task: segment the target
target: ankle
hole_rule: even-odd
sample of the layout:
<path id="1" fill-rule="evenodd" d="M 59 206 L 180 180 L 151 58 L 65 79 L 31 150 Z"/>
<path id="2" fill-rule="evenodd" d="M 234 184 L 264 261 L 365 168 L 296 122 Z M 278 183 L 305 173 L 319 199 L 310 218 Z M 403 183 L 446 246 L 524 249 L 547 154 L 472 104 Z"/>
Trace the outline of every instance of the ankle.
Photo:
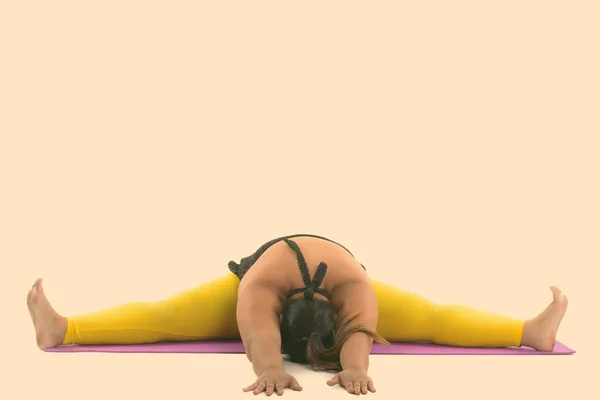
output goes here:
<path id="1" fill-rule="evenodd" d="M 538 341 L 540 328 L 539 327 L 539 323 L 537 318 L 533 318 L 525 321 L 524 323 L 521 341 L 521 346 L 523 346 L 535 348 Z"/>
<path id="2" fill-rule="evenodd" d="M 47 339 L 53 347 L 62 344 L 65 338 L 67 333 L 68 323 L 67 318 L 60 316 L 56 316 L 54 320 L 53 324 L 47 335 Z"/>

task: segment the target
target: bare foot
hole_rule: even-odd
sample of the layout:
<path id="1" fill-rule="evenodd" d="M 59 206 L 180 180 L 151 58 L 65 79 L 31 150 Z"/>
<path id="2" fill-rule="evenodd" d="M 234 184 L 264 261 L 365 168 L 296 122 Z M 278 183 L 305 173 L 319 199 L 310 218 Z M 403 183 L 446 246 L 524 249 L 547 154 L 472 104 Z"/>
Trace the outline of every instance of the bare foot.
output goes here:
<path id="1" fill-rule="evenodd" d="M 558 329 L 567 309 L 568 301 L 565 295 L 555 286 L 550 287 L 553 294 L 553 302 L 539 315 L 526 323 L 527 327 L 527 332 L 524 331 L 523 337 L 526 341 L 525 345 L 533 348 L 539 351 L 543 351 L 548 352 L 553 350 L 556 342 L 556 337 Z"/>
<path id="2" fill-rule="evenodd" d="M 27 297 L 27 304 L 33 323 L 36 333 L 36 339 L 38 347 L 42 350 L 58 346 L 63 342 L 66 333 L 67 325 L 67 319 L 58 314 L 52 307 L 43 292 L 42 279 L 37 279 Z"/>

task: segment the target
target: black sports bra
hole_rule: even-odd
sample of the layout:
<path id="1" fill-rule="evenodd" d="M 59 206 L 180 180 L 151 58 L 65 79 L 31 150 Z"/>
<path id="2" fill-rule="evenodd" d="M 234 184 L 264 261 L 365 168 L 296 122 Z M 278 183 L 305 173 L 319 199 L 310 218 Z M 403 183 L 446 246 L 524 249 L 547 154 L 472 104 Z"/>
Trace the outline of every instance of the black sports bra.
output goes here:
<path id="1" fill-rule="evenodd" d="M 284 241 L 290 248 L 296 252 L 299 267 L 305 287 L 293 289 L 288 293 L 288 298 L 298 293 L 304 293 L 304 299 L 309 300 L 313 299 L 315 293 L 321 294 L 329 299 L 330 295 L 328 291 L 320 287 L 325 277 L 327 269 L 327 263 L 321 262 L 318 266 L 313 279 L 311 279 L 308 267 L 305 259 L 299 247 L 291 238 L 303 236 L 313 237 L 325 240 L 339 245 L 352 255 L 350 251 L 342 245 L 332 240 L 320 236 L 307 234 L 297 234 L 278 238 L 270 241 L 265 244 L 249 257 L 242 258 L 239 264 L 232 261 L 229 262 L 228 267 L 241 280 L 247 272 L 269 247 L 280 241 Z M 361 264 L 364 270 L 366 268 Z"/>
<path id="2" fill-rule="evenodd" d="M 304 293 L 304 299 L 309 300 L 313 299 L 314 293 L 318 293 L 329 299 L 329 295 L 328 291 L 320 287 L 325 277 L 327 269 L 327 264 L 323 262 L 319 264 L 312 280 L 311 280 L 308 267 L 304 257 L 298 245 L 293 241 L 287 238 L 283 240 L 296 252 L 300 271 L 305 285 L 305 287 L 303 288 L 292 289 L 288 294 L 288 298 L 298 293 Z"/>

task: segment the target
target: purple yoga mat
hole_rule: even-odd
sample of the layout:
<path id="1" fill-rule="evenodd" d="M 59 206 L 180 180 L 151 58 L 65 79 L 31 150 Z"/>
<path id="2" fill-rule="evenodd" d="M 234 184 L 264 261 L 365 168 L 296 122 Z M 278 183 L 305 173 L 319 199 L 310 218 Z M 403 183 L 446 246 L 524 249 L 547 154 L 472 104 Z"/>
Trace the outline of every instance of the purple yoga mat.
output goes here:
<path id="1" fill-rule="evenodd" d="M 115 353 L 202 353 L 225 354 L 241 354 L 245 352 L 241 341 L 201 341 L 197 342 L 177 342 L 131 345 L 91 345 L 61 346 L 44 351 L 48 352 L 92 352 Z M 550 352 L 541 352 L 527 347 L 489 348 L 468 348 L 416 343 L 394 343 L 386 346 L 373 343 L 371 354 L 378 355 L 505 355 L 561 355 L 574 354 L 575 351 L 557 341 L 554 350 Z"/>

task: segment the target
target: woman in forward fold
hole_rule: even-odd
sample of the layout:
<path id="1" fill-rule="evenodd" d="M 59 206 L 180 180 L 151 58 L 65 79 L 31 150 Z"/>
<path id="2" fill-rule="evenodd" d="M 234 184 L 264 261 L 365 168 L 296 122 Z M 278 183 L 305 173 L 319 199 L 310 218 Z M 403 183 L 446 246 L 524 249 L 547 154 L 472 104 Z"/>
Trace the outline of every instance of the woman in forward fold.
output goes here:
<path id="1" fill-rule="evenodd" d="M 190 341 L 240 338 L 257 377 L 256 381 L 242 390 L 267 394 L 283 394 L 285 388 L 303 390 L 296 379 L 284 370 L 282 351 L 294 362 L 311 364 L 316 369 L 335 371 L 335 375 L 327 383 L 332 386 L 339 384 L 352 394 L 375 392 L 373 381 L 368 375 L 369 356 L 373 340 L 379 343 L 424 341 L 442 345 L 470 347 L 493 347 L 526 346 L 541 351 L 553 351 L 558 328 L 567 308 L 567 299 L 557 287 L 551 287 L 553 302 L 535 318 L 524 320 L 494 314 L 462 306 L 436 304 L 422 297 L 370 279 L 365 269 L 344 246 L 331 240 L 315 235 L 292 235 L 269 241 L 239 263 L 229 262 L 230 273 L 221 278 L 154 303 L 131 303 L 84 315 L 67 318 L 57 314 L 44 295 L 40 278 L 28 294 L 27 301 L 35 329 L 38 346 L 43 349 L 64 345 L 120 344 L 140 344 L 167 341 Z"/>

